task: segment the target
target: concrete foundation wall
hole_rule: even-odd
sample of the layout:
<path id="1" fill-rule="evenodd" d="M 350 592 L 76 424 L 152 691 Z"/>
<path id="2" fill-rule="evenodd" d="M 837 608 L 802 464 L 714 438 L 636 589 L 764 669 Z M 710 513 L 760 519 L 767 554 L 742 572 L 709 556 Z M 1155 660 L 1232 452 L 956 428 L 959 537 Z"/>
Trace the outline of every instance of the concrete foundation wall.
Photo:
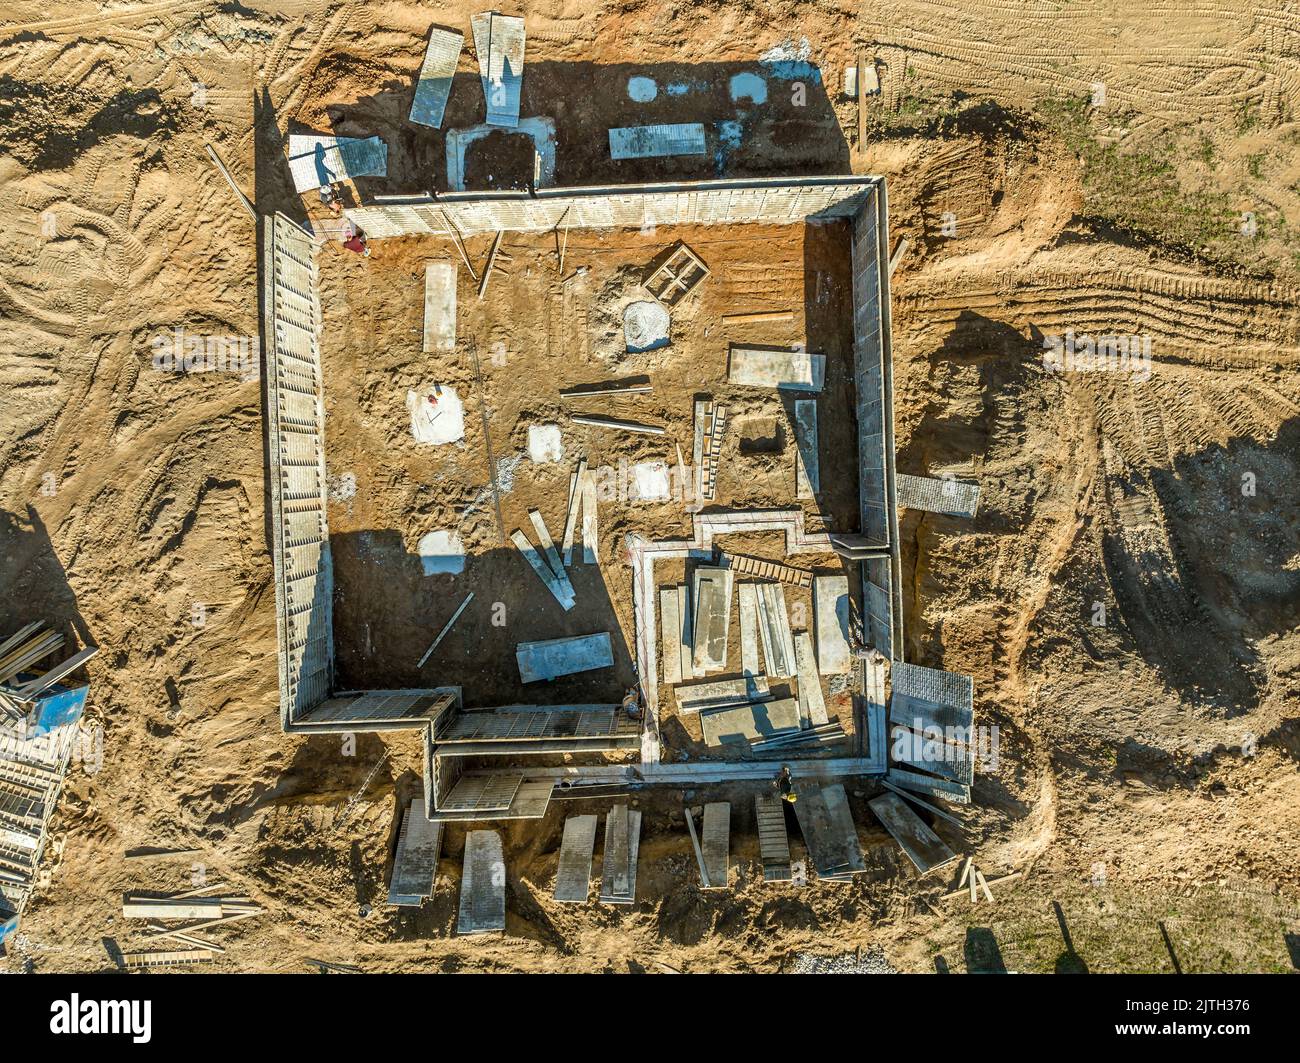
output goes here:
<path id="1" fill-rule="evenodd" d="M 347 216 L 371 238 L 423 235 L 447 236 L 450 223 L 462 237 L 502 231 L 547 232 L 559 226 L 582 229 L 619 228 L 685 224 L 800 223 L 811 218 L 852 218 L 881 179 L 872 177 L 833 176 L 825 177 L 703 181 L 690 183 L 553 189 L 541 189 L 533 193 L 460 193 L 373 204 L 347 210 Z"/>

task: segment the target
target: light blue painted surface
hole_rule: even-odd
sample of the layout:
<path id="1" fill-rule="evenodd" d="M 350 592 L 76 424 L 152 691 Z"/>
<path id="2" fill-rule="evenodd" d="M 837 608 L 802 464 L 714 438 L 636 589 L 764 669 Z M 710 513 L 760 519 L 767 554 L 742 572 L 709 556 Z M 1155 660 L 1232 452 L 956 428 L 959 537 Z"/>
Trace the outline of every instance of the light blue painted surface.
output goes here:
<path id="1" fill-rule="evenodd" d="M 731 78 L 729 88 L 731 100 L 735 102 L 748 101 L 754 104 L 761 104 L 767 102 L 768 92 L 766 81 L 755 73 L 743 72 L 735 75 Z"/>
<path id="2" fill-rule="evenodd" d="M 651 102 L 658 96 L 658 87 L 654 79 L 644 76 L 633 76 L 628 80 L 627 91 L 629 98 L 636 102 Z"/>
<path id="3" fill-rule="evenodd" d="M 611 639 L 608 631 L 595 634 L 519 644 L 516 653 L 522 681 L 528 683 L 613 666 L 613 660 Z"/>

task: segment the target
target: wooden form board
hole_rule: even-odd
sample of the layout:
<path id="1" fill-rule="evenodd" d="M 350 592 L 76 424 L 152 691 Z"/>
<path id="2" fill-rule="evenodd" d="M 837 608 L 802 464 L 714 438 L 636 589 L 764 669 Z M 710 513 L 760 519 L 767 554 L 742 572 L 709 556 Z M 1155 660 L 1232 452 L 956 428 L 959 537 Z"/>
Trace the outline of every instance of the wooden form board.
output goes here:
<path id="1" fill-rule="evenodd" d="M 456 266 L 450 262 L 430 262 L 426 264 L 425 278 L 426 282 L 424 308 L 423 353 L 429 353 L 455 350 L 456 332 Z"/>
<path id="2" fill-rule="evenodd" d="M 974 756 L 971 747 L 966 742 L 947 742 L 940 737 L 917 733 L 909 728 L 893 724 L 890 728 L 890 754 L 893 761 L 904 766 L 935 774 L 956 783 L 968 786 L 973 783 L 974 767 Z"/>
<path id="3" fill-rule="evenodd" d="M 594 474 L 589 467 L 584 473 L 581 484 L 582 496 L 582 515 L 583 563 L 596 565 L 598 557 L 598 526 L 597 489 Z"/>
<path id="4" fill-rule="evenodd" d="M 516 529 L 510 533 L 511 540 L 536 574 L 566 612 L 572 609 L 576 603 L 571 584 L 566 577 L 558 576 L 538 550 L 532 544 L 522 530 Z"/>
<path id="5" fill-rule="evenodd" d="M 505 931 L 505 868 L 500 834 L 494 831 L 476 830 L 468 832 L 466 838 L 457 927 L 458 936 Z"/>
<path id="6" fill-rule="evenodd" d="M 731 569 L 699 566 L 694 571 L 694 619 L 693 671 L 698 675 L 724 671 L 727 663 L 729 627 L 734 576 Z"/>
<path id="7" fill-rule="evenodd" d="M 813 590 L 818 672 L 823 675 L 847 674 L 853 668 L 849 642 L 850 607 L 848 576 L 817 576 L 813 582 Z"/>
<path id="8" fill-rule="evenodd" d="M 627 127 L 609 128 L 608 133 L 611 158 L 617 160 L 705 154 L 706 150 L 704 126 L 699 123 L 680 123 Z"/>
<path id="9" fill-rule="evenodd" d="M 587 463 L 585 458 L 580 459 L 576 470 L 571 477 L 567 513 L 562 545 L 563 553 L 563 564 L 567 567 L 572 566 L 572 559 L 577 517 L 582 505 L 586 479 Z"/>
<path id="10" fill-rule="evenodd" d="M 712 710 L 699 714 L 705 742 L 708 746 L 719 746 L 726 742 L 751 741 L 800 730 L 798 702 L 794 697 Z"/>
<path id="11" fill-rule="evenodd" d="M 731 805 L 726 802 L 715 802 L 704 805 L 701 847 L 708 881 L 707 888 L 726 888 L 729 880 L 729 834 Z"/>
<path id="12" fill-rule="evenodd" d="M 887 793 L 871 800 L 868 806 L 886 829 L 894 838 L 921 874 L 955 861 L 958 857 L 897 794 Z"/>
<path id="13" fill-rule="evenodd" d="M 574 903 L 586 903 L 589 897 L 591 872 L 596 834 L 599 816 L 593 815 L 569 816 L 565 822 L 553 898 L 557 902 Z"/>
<path id="14" fill-rule="evenodd" d="M 602 903 L 628 905 L 635 904 L 636 878 L 642 813 L 638 810 L 629 809 L 627 805 L 615 805 L 606 818 L 600 899 Z"/>
<path id="15" fill-rule="evenodd" d="M 813 726 L 827 724 L 829 720 L 818 671 L 815 665 L 811 635 L 806 632 L 800 632 L 793 636 L 798 677 L 798 696 L 801 718 Z"/>
<path id="16" fill-rule="evenodd" d="M 791 879 L 791 858 L 785 820 L 784 802 L 774 793 L 762 793 L 755 796 L 756 817 L 763 874 L 766 881 L 782 881 Z"/>

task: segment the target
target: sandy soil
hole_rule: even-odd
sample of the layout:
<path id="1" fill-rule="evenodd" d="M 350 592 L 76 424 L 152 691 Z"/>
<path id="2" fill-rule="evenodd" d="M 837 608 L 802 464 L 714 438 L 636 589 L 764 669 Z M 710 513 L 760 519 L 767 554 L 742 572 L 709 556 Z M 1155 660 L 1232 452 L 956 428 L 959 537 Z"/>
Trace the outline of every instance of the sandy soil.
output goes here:
<path id="1" fill-rule="evenodd" d="M 949 883 L 919 880 L 854 797 L 871 873 L 852 885 L 774 886 L 760 881 L 748 794 L 733 789 L 734 889 L 705 895 L 694 887 L 690 846 L 667 798 L 646 795 L 639 906 L 629 911 L 553 905 L 549 892 L 565 802 L 540 824 L 507 828 L 508 936 L 469 943 L 451 935 L 463 832 L 448 832 L 437 897 L 414 916 L 382 907 L 397 810 L 419 782 L 417 739 L 362 737 L 350 758 L 335 737 L 289 738 L 278 730 L 272 573 L 267 543 L 260 383 L 228 373 L 181 375 L 152 367 L 153 340 L 179 327 L 194 335 L 258 335 L 257 245 L 252 225 L 205 156 L 210 142 L 263 210 L 303 211 L 275 162 L 275 146 L 291 129 L 324 127 L 388 136 L 394 192 L 446 187 L 441 136 L 401 122 L 430 21 L 467 30 L 471 5 L 250 2 L 218 14 L 186 1 L 127 6 L 10 2 L 0 14 L 0 301 L 7 327 L 0 351 L 3 632 L 32 617 L 53 617 L 105 649 L 91 665 L 90 726 L 103 727 L 104 762 L 75 766 L 57 815 L 47 877 L 3 966 L 47 971 L 107 968 L 103 939 L 137 943 L 117 904 L 123 889 L 183 887 L 199 873 L 255 894 L 268 912 L 226 932 L 219 970 L 303 970 L 305 956 L 387 970 L 783 970 L 797 954 L 879 950 L 900 970 L 963 969 L 988 962 L 990 938 L 1008 969 L 1052 970 L 1063 962 L 1055 899 L 1091 969 L 1172 969 L 1157 924 L 1166 922 L 1184 970 L 1283 970 L 1297 963 L 1298 901 L 1300 525 L 1296 504 L 1300 262 L 1283 219 L 1300 216 L 1300 17 L 1283 9 L 1163 3 L 1118 15 L 1102 3 L 1023 11 L 1020 5 L 869 4 L 861 17 L 830 4 L 530 4 L 524 108 L 557 118 L 559 183 L 845 170 L 889 176 L 893 232 L 913 241 L 893 280 L 899 471 L 977 477 L 984 492 L 975 522 L 907 513 L 903 522 L 907 656 L 974 675 L 979 721 L 1000 727 L 999 766 L 981 775 L 963 827 L 938 831 L 993 875 L 1022 871 L 991 908 L 938 899 Z M 355 474 L 357 492 L 331 508 L 344 592 L 362 546 L 405 557 L 421 533 L 467 501 L 402 448 L 400 407 L 418 338 L 417 256 L 379 244 L 373 260 L 325 258 L 329 358 L 353 358 L 355 390 L 330 393 L 330 475 Z M 797 116 L 781 97 L 745 116 L 742 147 L 719 158 L 615 172 L 603 151 L 603 128 L 638 120 L 620 85 L 631 71 L 698 82 L 696 120 L 727 119 L 729 78 L 775 47 L 797 64 L 802 40 L 828 82 Z M 1150 336 L 1151 379 L 1044 372 L 1042 338 L 1069 330 Z M 537 275 L 494 288 L 488 314 L 540 313 L 549 248 L 520 245 L 512 269 Z M 858 146 L 855 108 L 837 92 L 858 43 L 881 58 L 882 93 Z M 500 374 L 490 398 L 516 424 L 554 402 Z M 474 58 L 465 50 L 447 125 L 481 121 Z M 551 334 L 556 359 L 578 338 L 594 371 L 609 323 L 591 319 Z M 124 861 L 133 846 L 199 847 L 199 867 Z M 471 176 L 511 182 L 509 140 L 472 160 Z M 520 491 L 514 520 L 543 500 L 551 522 L 560 479 Z M 393 660 L 417 660 L 436 603 L 429 602 Z M 618 586 L 617 527 L 604 527 L 603 576 Z M 586 248 L 596 282 L 613 283 L 619 256 Z M 731 298 L 763 293 L 773 279 L 757 271 Z M 387 748 L 390 754 L 361 800 L 342 812 Z M 1064 112 L 1050 100 L 1097 97 L 1104 105 Z M 668 392 L 655 414 L 682 419 L 685 405 Z M 466 446 L 463 474 L 482 475 L 480 450 Z M 366 657 L 354 651 L 342 668 L 365 679 Z"/>

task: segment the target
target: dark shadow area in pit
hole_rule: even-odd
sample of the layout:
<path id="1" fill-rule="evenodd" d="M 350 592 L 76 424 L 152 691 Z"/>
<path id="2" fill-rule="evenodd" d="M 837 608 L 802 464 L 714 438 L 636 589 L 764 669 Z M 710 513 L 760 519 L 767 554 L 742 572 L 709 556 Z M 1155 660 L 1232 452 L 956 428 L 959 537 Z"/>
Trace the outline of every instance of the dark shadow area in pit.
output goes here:
<path id="1" fill-rule="evenodd" d="M 576 595 L 576 606 L 566 612 L 514 545 L 465 556 L 463 572 L 426 575 L 420 556 L 407 551 L 399 531 L 371 530 L 330 535 L 334 572 L 335 690 L 462 687 L 467 708 L 520 704 L 617 703 L 635 680 L 631 655 L 599 567 L 580 563 L 581 547 L 575 550 L 575 563 L 566 570 Z M 609 632 L 614 666 L 524 685 L 517 666 L 516 647 L 521 643 Z M 416 665 L 470 590 L 475 596 L 421 669 Z"/>
<path id="2" fill-rule="evenodd" d="M 57 554 L 46 528 L 34 506 L 28 505 L 25 514 L 0 509 L 0 585 L 5 591 L 5 610 L 0 635 L 1 642 L 29 622 L 41 621 L 50 629 L 65 635 L 65 643 L 50 660 L 65 660 L 81 648 L 97 644 L 81 613 L 64 567 Z M 65 682 L 86 676 L 84 669 L 78 669 Z M 53 665 L 41 662 L 44 671 Z"/>
<path id="3" fill-rule="evenodd" d="M 608 64 L 528 59 L 524 67 L 520 118 L 550 117 L 556 125 L 555 185 L 614 184 L 751 176 L 833 174 L 849 172 L 849 151 L 818 67 L 805 61 L 683 64 Z M 352 58 L 337 53 L 322 59 L 315 76 L 356 99 L 326 105 L 331 134 L 350 137 L 380 136 L 388 146 L 388 174 L 384 177 L 359 177 L 355 183 L 365 202 L 377 194 L 414 194 L 449 191 L 446 146 L 447 131 L 484 124 L 487 107 L 478 73 L 463 69 L 455 75 L 441 128 L 433 129 L 408 120 L 416 82 L 414 75 L 380 75 L 374 92 L 362 93 Z M 645 159 L 612 160 L 608 140 L 609 128 L 698 122 L 704 126 L 705 154 Z M 491 187 L 524 189 L 533 183 L 532 149 L 521 155 L 513 137 L 489 137 L 469 152 L 475 164 L 466 168 L 466 190 L 484 191 L 489 185 L 470 183 L 491 174 Z M 637 103 L 628 97 L 628 82 L 631 77 L 651 78 L 657 87 L 655 99 Z M 750 95 L 760 83 L 761 103 Z"/>

